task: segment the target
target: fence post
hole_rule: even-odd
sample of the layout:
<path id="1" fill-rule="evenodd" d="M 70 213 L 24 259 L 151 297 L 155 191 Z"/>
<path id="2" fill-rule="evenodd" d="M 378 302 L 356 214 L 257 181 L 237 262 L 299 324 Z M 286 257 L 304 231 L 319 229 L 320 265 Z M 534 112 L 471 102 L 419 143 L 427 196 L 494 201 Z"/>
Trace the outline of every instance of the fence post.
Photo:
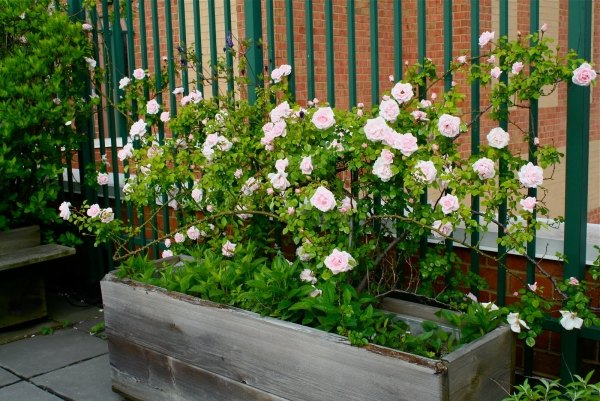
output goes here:
<path id="1" fill-rule="evenodd" d="M 261 2 L 250 0 L 245 0 L 244 4 L 245 18 L 245 27 L 246 39 L 251 41 L 246 53 L 247 63 L 247 74 L 249 79 L 248 88 L 248 102 L 253 103 L 257 100 L 256 88 L 262 86 L 263 66 L 262 31 Z"/>
<path id="2" fill-rule="evenodd" d="M 565 214 L 564 251 L 566 259 L 564 271 L 564 278 L 572 277 L 583 278 L 585 271 L 586 249 L 589 150 L 590 88 L 569 84 L 567 95 L 567 124 Z M 568 14 L 568 48 L 574 50 L 582 57 L 589 61 L 591 54 L 591 30 L 592 0 L 570 0 Z M 561 333 L 561 379 L 565 382 L 571 382 L 573 374 L 577 373 L 580 357 L 578 347 L 578 333 L 574 331 L 563 331 Z"/>

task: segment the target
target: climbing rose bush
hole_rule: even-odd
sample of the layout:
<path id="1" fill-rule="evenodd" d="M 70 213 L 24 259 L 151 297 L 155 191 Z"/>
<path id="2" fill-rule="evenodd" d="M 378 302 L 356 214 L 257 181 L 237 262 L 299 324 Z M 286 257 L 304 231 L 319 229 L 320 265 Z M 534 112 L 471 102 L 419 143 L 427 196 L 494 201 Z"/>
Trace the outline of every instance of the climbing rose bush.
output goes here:
<path id="1" fill-rule="evenodd" d="M 563 299 L 545 300 L 540 289 L 523 286 L 521 302 L 501 309 L 491 302 L 478 304 L 475 295 L 465 296 L 469 288 L 486 288 L 484 279 L 465 270 L 444 240 L 470 246 L 464 235 L 453 236 L 458 228 L 469 234 L 486 231 L 497 223 L 499 206 L 506 201 L 508 225 L 499 227 L 504 236 L 499 240 L 509 251 L 525 254 L 525 245 L 542 225 L 535 217 L 549 214 L 544 202 L 544 171 L 559 161 L 561 156 L 553 146 L 536 146 L 534 163 L 511 151 L 511 146 L 525 140 L 501 127 L 500 120 L 512 121 L 508 110 L 516 103 L 523 104 L 544 94 L 544 87 L 565 81 L 588 86 L 596 77 L 590 66 L 570 53 L 561 60 L 549 47 L 550 40 L 537 33 L 512 42 L 485 31 L 480 38 L 482 56 L 475 61 L 461 55 L 442 76 L 430 59 L 408 69 L 404 77 L 391 85 L 379 104 L 368 110 L 362 106 L 342 111 L 314 98 L 303 105 L 292 102 L 286 83 L 292 67 L 284 65 L 274 70 L 254 105 L 231 97 L 205 99 L 200 91 L 177 88 L 178 112 L 143 94 L 154 90 L 151 73 L 138 69 L 119 83 L 126 92 L 122 107 L 130 121 L 129 141 L 118 154 L 129 176 L 122 192 L 126 200 L 151 218 L 131 224 L 114 218 L 112 209 L 89 204 L 74 210 L 67 204 L 61 205 L 61 216 L 96 235 L 98 242 L 114 241 L 117 261 L 160 247 L 163 256 L 193 253 L 197 247 L 219 259 L 235 261 L 241 285 L 224 302 L 246 306 L 250 295 L 235 297 L 243 286 L 250 286 L 262 301 L 248 308 L 341 333 L 359 345 L 371 341 L 395 345 L 402 340 L 364 323 L 372 318 L 372 307 L 383 295 L 411 292 L 482 317 L 483 332 L 497 327 L 503 315 L 513 331 L 533 346 L 544 317 L 561 309 L 561 325 L 569 330 L 599 321 L 590 310 L 583 283 L 556 283 Z M 439 95 L 428 96 L 427 89 L 450 74 L 462 73 L 490 87 L 489 105 L 481 112 L 497 124 L 487 133 L 478 154 L 467 156 L 460 151 L 460 142 L 469 138 L 472 120 L 466 111 L 460 85 L 453 85 Z M 179 217 L 179 225 L 162 230 L 156 240 L 136 249 L 127 248 L 128 240 L 142 233 L 165 208 Z M 264 260 L 287 259 L 280 269 L 242 270 L 249 260 Z M 470 206 L 472 198 L 480 199 L 481 211 L 472 211 Z M 507 167 L 500 185 L 498 171 L 501 162 Z M 538 198 L 527 196 L 528 188 L 538 189 Z M 135 115 L 128 106 L 134 100 L 139 106 Z M 185 285 L 202 294 L 204 286 Z M 503 74 L 511 76 L 508 82 L 496 80 Z"/>

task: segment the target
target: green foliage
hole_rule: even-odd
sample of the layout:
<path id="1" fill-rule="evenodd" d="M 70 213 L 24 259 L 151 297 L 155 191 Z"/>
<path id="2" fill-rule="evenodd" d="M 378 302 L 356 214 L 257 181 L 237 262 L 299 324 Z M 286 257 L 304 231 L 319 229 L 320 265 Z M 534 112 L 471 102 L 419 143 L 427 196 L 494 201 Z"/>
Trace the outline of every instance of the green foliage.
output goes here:
<path id="1" fill-rule="evenodd" d="M 88 65 L 84 57 L 91 57 L 91 47 L 81 27 L 81 23 L 72 22 L 63 10 L 50 11 L 54 8 L 54 1 L 48 0 L 0 0 L 0 94 L 0 173 L 0 191 L 3 195 L 0 204 L 0 230 L 22 225 L 56 222 L 55 204 L 59 190 L 58 176 L 62 173 L 62 150 L 76 150 L 85 136 L 74 127 L 84 124 L 83 117 L 89 115 L 90 103 L 85 84 L 90 74 Z"/>
<path id="2" fill-rule="evenodd" d="M 543 378 L 539 379 L 538 384 L 531 385 L 528 378 L 522 385 L 516 386 L 516 391 L 502 401 L 573 401 L 577 400 L 582 401 L 592 401 L 600 399 L 600 383 L 589 383 L 594 372 L 595 371 L 591 371 L 584 377 L 575 374 L 573 381 L 563 386 L 558 379 L 553 381 Z"/>

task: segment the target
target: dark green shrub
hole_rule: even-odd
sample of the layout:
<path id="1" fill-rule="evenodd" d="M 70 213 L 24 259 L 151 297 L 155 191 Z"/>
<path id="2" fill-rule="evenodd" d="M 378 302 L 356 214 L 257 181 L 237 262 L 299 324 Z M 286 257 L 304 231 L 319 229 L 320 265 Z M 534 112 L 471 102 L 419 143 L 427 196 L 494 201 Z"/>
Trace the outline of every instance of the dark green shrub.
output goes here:
<path id="1" fill-rule="evenodd" d="M 0 194 L 0 229 L 29 224 L 42 224 L 56 221 L 55 203 L 60 187 L 58 177 L 63 167 L 61 149 L 78 149 L 81 141 L 85 139 L 76 123 L 91 110 L 90 93 L 85 90 L 91 67 L 84 57 L 91 58 L 92 49 L 80 22 L 72 21 L 64 10 L 54 10 L 54 0 L 0 0 Z"/>

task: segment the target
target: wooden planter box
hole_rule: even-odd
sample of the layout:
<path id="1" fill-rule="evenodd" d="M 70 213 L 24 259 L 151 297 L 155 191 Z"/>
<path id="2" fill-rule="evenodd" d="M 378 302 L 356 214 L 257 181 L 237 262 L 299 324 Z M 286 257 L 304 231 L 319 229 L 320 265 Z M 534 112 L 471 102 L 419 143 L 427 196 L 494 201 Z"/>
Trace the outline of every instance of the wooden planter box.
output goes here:
<path id="1" fill-rule="evenodd" d="M 109 273 L 101 283 L 112 373 L 112 389 L 132 399 L 148 401 L 161 400 L 345 400 L 368 401 L 400 400 L 415 401 L 438 400 L 499 400 L 505 397 L 512 381 L 514 339 L 508 327 L 504 326 L 446 356 L 441 360 L 434 360 L 373 345 L 362 348 L 351 346 L 344 337 L 295 324 L 265 317 L 249 312 L 129 280 L 121 280 Z M 407 319 L 418 322 L 423 319 L 436 320 L 433 308 L 387 298 L 382 308 L 404 315 L 413 314 Z"/>

